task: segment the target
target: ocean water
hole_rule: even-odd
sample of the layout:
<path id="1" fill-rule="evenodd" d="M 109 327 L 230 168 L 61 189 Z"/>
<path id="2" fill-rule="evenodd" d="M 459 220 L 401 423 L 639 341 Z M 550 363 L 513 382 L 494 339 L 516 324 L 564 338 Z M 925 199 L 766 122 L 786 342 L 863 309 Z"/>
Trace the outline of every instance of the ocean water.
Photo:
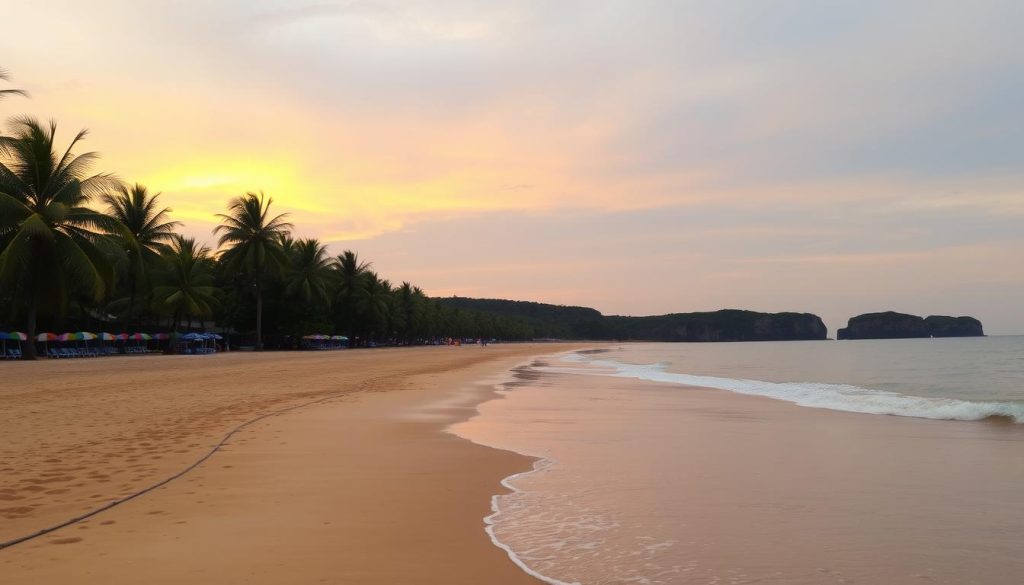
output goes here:
<path id="1" fill-rule="evenodd" d="M 962 339 L 710 344 L 632 344 L 544 358 L 518 368 L 500 387 L 501 398 L 480 405 L 479 415 L 449 430 L 472 441 L 537 457 L 534 470 L 504 480 L 509 492 L 495 495 L 486 525 L 492 540 L 526 571 L 549 583 L 731 583 L 872 583 L 1017 584 L 1024 572 L 1024 373 L 1024 336 Z"/>

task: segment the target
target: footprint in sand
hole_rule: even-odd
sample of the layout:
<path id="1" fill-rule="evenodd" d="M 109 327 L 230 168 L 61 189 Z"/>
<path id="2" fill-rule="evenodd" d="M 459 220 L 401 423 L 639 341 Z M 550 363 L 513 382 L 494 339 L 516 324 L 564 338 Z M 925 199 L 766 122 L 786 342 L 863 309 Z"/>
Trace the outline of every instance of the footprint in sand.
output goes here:
<path id="1" fill-rule="evenodd" d="M 83 538 L 79 537 L 65 537 L 63 538 L 51 539 L 49 542 L 52 544 L 70 544 L 80 542 L 84 540 Z"/>

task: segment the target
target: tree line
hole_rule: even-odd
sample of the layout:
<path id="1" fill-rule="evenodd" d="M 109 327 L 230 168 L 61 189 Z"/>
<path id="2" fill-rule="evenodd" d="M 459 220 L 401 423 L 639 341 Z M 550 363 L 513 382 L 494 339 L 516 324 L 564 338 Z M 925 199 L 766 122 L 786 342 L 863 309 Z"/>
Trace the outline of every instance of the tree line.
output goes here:
<path id="1" fill-rule="evenodd" d="M 0 327 L 25 330 L 30 339 L 44 329 L 120 330 L 203 328 L 215 321 L 217 328 L 247 333 L 252 346 L 295 347 L 303 334 L 339 332 L 356 342 L 414 343 L 433 338 L 452 337 L 531 339 L 534 328 L 522 319 L 443 305 L 409 282 L 393 285 L 350 249 L 335 256 L 316 238 L 294 238 L 287 214 L 273 211 L 273 199 L 261 192 L 249 192 L 232 199 L 214 230 L 218 248 L 213 249 L 177 232 L 182 226 L 160 202 L 161 195 L 140 184 L 126 184 L 112 174 L 92 171 L 99 157 L 95 152 L 76 153 L 88 133 L 82 129 L 65 145 L 58 140 L 56 123 L 23 116 L 12 118 L 7 133 L 0 133 Z M 17 89 L 0 89 L 0 99 L 26 93 Z M 35 343 L 28 342 L 23 356 L 35 359 Z M 0 69 L 0 81 L 8 80 L 6 72 Z"/>

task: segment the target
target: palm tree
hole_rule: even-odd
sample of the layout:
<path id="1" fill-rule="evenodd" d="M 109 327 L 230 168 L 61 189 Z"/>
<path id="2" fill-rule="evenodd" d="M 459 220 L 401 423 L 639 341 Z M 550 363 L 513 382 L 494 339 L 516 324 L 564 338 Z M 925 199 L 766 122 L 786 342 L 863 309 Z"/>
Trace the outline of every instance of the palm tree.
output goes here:
<path id="1" fill-rule="evenodd" d="M 256 301 L 256 350 L 262 350 L 262 313 L 264 280 L 271 273 L 278 273 L 287 261 L 281 242 L 293 225 L 285 221 L 286 213 L 270 218 L 269 213 L 272 198 L 266 198 L 262 191 L 258 194 L 250 192 L 233 200 L 229 205 L 227 214 L 217 214 L 222 223 L 213 230 L 215 234 L 221 234 L 218 243 L 219 247 L 228 246 L 221 254 L 221 259 L 227 271 L 241 276 L 253 284 Z"/>
<path id="2" fill-rule="evenodd" d="M 370 337 L 375 333 L 382 333 L 387 334 L 388 322 L 391 311 L 391 302 L 392 288 L 389 281 L 382 279 L 374 272 L 366 272 L 364 289 L 358 300 L 358 308 L 368 323 L 370 328 L 368 332 Z"/>
<path id="3" fill-rule="evenodd" d="M 116 182 L 107 174 L 90 174 L 88 169 L 98 157 L 95 153 L 73 155 L 72 150 L 88 133 L 80 130 L 62 155 L 55 151 L 56 124 L 43 125 L 33 118 L 19 117 L 11 122 L 12 136 L 0 136 L 0 287 L 12 291 L 26 309 L 26 328 L 29 339 L 34 339 L 39 311 L 63 315 L 70 296 L 80 296 L 97 303 L 113 285 L 114 272 L 111 262 L 101 249 L 104 245 L 105 233 L 125 233 L 125 228 L 117 220 L 86 207 L 91 199 L 116 186 Z M 29 341 L 24 357 L 35 359 L 35 344 Z"/>
<path id="4" fill-rule="evenodd" d="M 409 342 L 415 318 L 417 300 L 415 294 L 415 287 L 406 281 L 394 291 L 396 301 L 393 313 L 393 320 L 395 324 L 395 329 L 405 342 Z"/>
<path id="5" fill-rule="evenodd" d="M 364 293 L 366 284 L 365 278 L 371 267 L 370 263 L 360 261 L 356 253 L 350 250 L 346 250 L 335 258 L 334 265 L 337 286 L 336 291 L 336 299 L 345 312 L 347 332 L 350 339 L 354 342 L 355 324 L 355 307 L 357 299 Z"/>
<path id="6" fill-rule="evenodd" d="M 103 201 L 108 205 L 108 213 L 122 223 L 131 237 L 127 240 L 119 238 L 128 258 L 129 301 L 127 315 L 128 321 L 133 316 L 138 279 L 147 280 L 147 266 L 152 266 L 161 253 L 167 249 L 167 243 L 175 238 L 175 229 L 181 226 L 180 222 L 167 220 L 171 209 L 158 207 L 159 192 L 150 196 L 146 187 L 137 183 L 133 187 L 122 186 L 116 192 L 103 194 Z"/>
<path id="7" fill-rule="evenodd" d="M 301 239 L 294 242 L 286 242 L 285 248 L 289 253 L 290 265 L 285 278 L 285 294 L 290 297 L 296 298 L 306 304 L 315 303 L 329 304 L 330 300 L 331 285 L 334 279 L 334 272 L 332 268 L 332 261 L 328 254 L 325 246 L 315 239 Z"/>
<path id="8" fill-rule="evenodd" d="M 162 313 L 173 315 L 175 324 L 179 323 L 183 315 L 187 317 L 190 328 L 192 317 L 203 319 L 211 316 L 217 301 L 217 292 L 212 271 L 212 259 L 209 248 L 205 246 L 197 246 L 195 239 L 175 235 L 171 240 L 171 244 L 163 249 L 159 265 L 154 275 L 156 284 L 153 289 L 154 306 Z"/>
<path id="9" fill-rule="evenodd" d="M 16 95 L 27 96 L 27 93 L 25 91 L 18 89 L 0 89 L 0 100 L 10 95 Z M 4 69 L 0 68 L 0 80 L 5 81 L 9 81 L 9 76 L 8 72 Z"/>

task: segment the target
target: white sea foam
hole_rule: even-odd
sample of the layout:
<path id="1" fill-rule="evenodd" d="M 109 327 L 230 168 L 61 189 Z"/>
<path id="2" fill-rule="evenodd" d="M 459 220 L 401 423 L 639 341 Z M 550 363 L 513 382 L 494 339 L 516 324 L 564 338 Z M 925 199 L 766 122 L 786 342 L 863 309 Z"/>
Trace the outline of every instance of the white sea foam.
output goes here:
<path id="1" fill-rule="evenodd" d="M 500 540 L 495 533 L 495 525 L 502 512 L 500 502 L 503 496 L 499 494 L 491 496 L 491 514 L 484 518 L 485 530 L 493 544 L 504 551 L 513 563 L 526 573 L 541 581 L 550 585 L 582 585 L 577 582 L 565 582 L 543 574 L 528 565 L 511 546 Z M 555 462 L 535 453 L 531 453 L 520 450 L 519 454 L 536 459 L 531 470 L 514 474 L 503 479 L 500 483 L 514 495 L 521 492 L 512 482 L 524 476 L 541 471 Z M 534 361 L 530 360 L 516 365 L 498 377 L 493 379 L 484 380 L 479 383 L 485 386 L 491 386 L 496 389 L 499 395 L 506 395 L 508 384 L 516 380 L 515 372 L 524 368 L 533 367 Z M 503 448 L 498 446 L 480 442 L 474 438 L 456 433 L 450 425 L 445 431 L 480 445 L 496 448 Z M 545 357 L 555 359 L 569 355 L 568 353 L 560 353 Z M 481 413 L 477 405 L 477 417 Z"/>
<path id="2" fill-rule="evenodd" d="M 562 361 L 597 366 L 603 369 L 586 372 L 593 375 L 603 375 L 682 385 L 715 388 L 742 394 L 762 396 L 794 403 L 800 406 L 869 414 L 880 414 L 931 419 L 973 421 L 996 417 L 1003 417 L 1018 423 L 1024 423 L 1024 404 L 1017 402 L 971 401 L 949 398 L 911 396 L 893 392 L 864 388 L 850 385 L 806 382 L 774 382 L 695 375 L 669 372 L 666 364 L 659 363 L 642 365 L 622 363 L 614 360 L 593 358 L 587 355 L 577 353 L 564 356 Z"/>
<path id="3" fill-rule="evenodd" d="M 501 514 L 500 503 L 502 495 L 493 495 L 491 499 L 491 506 L 492 514 L 484 518 L 485 530 L 494 545 L 506 552 L 509 557 L 521 570 L 543 582 L 553 585 L 581 585 L 577 582 L 569 583 L 545 575 L 531 568 L 523 560 L 509 545 L 501 541 L 495 534 L 495 524 Z M 535 461 L 533 470 L 512 475 L 502 480 L 501 484 L 514 493 L 519 491 L 512 482 L 516 479 L 525 475 L 539 471 L 551 463 L 548 459 Z"/>

